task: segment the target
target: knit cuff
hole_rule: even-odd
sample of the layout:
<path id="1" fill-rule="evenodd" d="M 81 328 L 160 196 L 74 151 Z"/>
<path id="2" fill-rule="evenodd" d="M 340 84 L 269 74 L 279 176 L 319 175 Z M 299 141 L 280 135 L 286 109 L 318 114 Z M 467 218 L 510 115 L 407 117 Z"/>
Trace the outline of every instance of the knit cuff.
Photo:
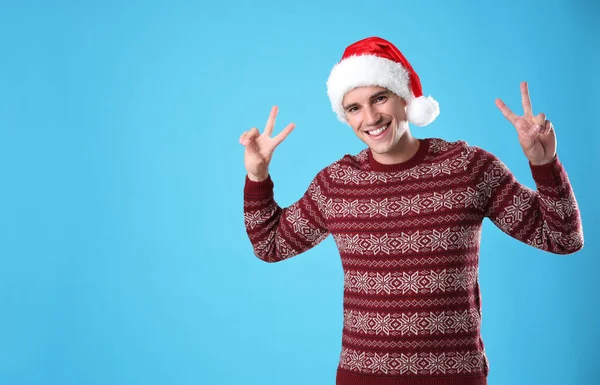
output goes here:
<path id="1" fill-rule="evenodd" d="M 244 193 L 245 197 L 250 198 L 255 198 L 260 199 L 268 197 L 273 195 L 274 184 L 269 173 L 267 179 L 259 182 L 250 180 L 246 174 L 245 180 Z"/>
<path id="2" fill-rule="evenodd" d="M 529 164 L 532 174 L 532 176 L 536 184 L 549 184 L 556 185 L 560 184 L 561 180 L 561 173 L 563 169 L 562 163 L 559 161 L 557 153 L 551 162 L 541 165 L 534 165 L 529 162 Z"/>

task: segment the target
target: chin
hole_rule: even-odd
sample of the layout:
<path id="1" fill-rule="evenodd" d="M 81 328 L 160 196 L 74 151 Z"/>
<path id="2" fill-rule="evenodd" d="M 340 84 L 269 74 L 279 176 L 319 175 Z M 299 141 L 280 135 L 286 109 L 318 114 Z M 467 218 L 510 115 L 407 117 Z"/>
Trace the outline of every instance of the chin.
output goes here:
<path id="1" fill-rule="evenodd" d="M 387 146 L 377 146 L 371 147 L 371 150 L 375 153 L 382 155 L 389 153 L 392 149 L 393 147 L 389 145 L 385 145 Z"/>

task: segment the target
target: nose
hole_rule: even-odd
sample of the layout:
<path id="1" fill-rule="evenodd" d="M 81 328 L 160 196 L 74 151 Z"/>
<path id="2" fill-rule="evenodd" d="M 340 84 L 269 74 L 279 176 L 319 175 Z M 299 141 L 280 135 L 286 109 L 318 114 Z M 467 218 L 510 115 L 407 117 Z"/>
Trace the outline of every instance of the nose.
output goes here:
<path id="1" fill-rule="evenodd" d="M 374 126 L 380 123 L 381 117 L 380 113 L 374 108 L 372 106 L 368 106 L 370 107 L 365 108 L 365 119 L 364 123 L 369 126 Z"/>

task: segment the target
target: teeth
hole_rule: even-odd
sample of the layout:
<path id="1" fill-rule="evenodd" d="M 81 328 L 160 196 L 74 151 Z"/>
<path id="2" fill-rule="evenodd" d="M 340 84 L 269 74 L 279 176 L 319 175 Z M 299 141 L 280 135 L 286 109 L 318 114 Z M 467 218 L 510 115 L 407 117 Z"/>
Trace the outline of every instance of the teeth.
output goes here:
<path id="1" fill-rule="evenodd" d="M 386 125 L 376 130 L 370 131 L 367 132 L 371 135 L 378 135 L 384 131 L 388 126 Z"/>

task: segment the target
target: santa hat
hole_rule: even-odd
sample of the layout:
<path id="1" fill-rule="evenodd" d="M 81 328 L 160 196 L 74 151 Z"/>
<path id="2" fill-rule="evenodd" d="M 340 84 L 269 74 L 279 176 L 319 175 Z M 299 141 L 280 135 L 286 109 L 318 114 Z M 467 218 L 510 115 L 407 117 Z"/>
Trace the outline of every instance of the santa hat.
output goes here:
<path id="1" fill-rule="evenodd" d="M 439 115 L 439 104 L 432 98 L 423 96 L 420 80 L 416 73 L 400 51 L 391 43 L 379 37 L 370 37 L 354 43 L 347 47 L 340 61 L 334 65 L 327 82 L 327 91 L 333 110 L 337 115 L 340 121 L 347 123 L 342 105 L 343 96 L 349 91 L 360 86 L 379 86 L 387 89 L 403 98 L 407 104 L 407 119 L 410 123 L 420 126 L 424 126 L 432 122 Z"/>

